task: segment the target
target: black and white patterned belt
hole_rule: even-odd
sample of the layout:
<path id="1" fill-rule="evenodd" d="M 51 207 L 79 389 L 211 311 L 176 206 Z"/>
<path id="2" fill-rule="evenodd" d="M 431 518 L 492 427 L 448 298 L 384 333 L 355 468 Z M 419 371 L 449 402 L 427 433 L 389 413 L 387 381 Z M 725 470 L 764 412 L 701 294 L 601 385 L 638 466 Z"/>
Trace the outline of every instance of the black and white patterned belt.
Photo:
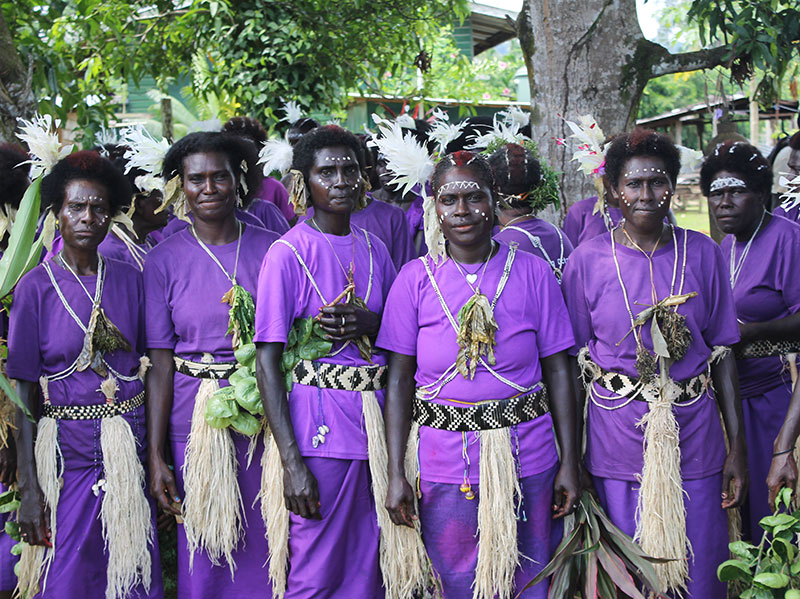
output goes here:
<path id="1" fill-rule="evenodd" d="M 227 379 L 236 371 L 237 365 L 235 362 L 213 362 L 207 363 L 188 360 L 174 355 L 174 362 L 176 367 L 176 371 L 187 376 L 196 378 L 213 379 Z"/>
<path id="2" fill-rule="evenodd" d="M 375 391 L 386 387 L 387 367 L 383 365 L 362 366 L 358 367 L 327 363 L 317 361 L 301 360 L 292 371 L 292 383 L 323 388 L 356 391 Z"/>
<path id="3" fill-rule="evenodd" d="M 626 397 L 641 401 L 655 401 L 659 399 L 660 389 L 657 381 L 646 385 L 642 384 L 639 378 L 605 370 L 598 366 L 601 376 L 594 381 L 604 388 L 622 397 Z M 707 390 L 710 380 L 709 374 L 704 372 L 687 380 L 679 381 L 673 381 L 681 390 L 677 398 L 673 400 L 674 404 L 686 403 L 698 397 Z M 587 385 L 592 382 L 591 378 L 584 377 L 584 381 Z"/>
<path id="4" fill-rule="evenodd" d="M 796 353 L 800 353 L 800 340 L 778 341 L 762 340 L 758 340 L 736 349 L 735 356 L 737 359 L 758 358 Z"/>
<path id="5" fill-rule="evenodd" d="M 53 405 L 49 403 L 45 403 L 42 407 L 42 416 L 59 420 L 89 420 L 109 418 L 130 412 L 144 405 L 145 394 L 142 392 L 131 398 L 120 402 L 89 405 Z"/>
<path id="6" fill-rule="evenodd" d="M 544 387 L 536 391 L 507 399 L 486 401 L 464 407 L 452 405 L 444 405 L 415 396 L 412 409 L 412 419 L 420 425 L 443 430 L 463 432 L 504 428 L 532 420 L 549 412 L 549 399 L 547 391 Z"/>

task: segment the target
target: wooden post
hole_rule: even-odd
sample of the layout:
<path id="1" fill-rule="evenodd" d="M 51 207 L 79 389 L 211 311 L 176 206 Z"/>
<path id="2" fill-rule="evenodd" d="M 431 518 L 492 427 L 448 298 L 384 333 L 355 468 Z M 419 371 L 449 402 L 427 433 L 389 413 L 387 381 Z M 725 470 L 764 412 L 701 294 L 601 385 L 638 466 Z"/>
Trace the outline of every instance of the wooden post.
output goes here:
<path id="1" fill-rule="evenodd" d="M 173 118 L 171 98 L 165 95 L 161 100 L 162 133 L 162 135 L 167 141 L 171 143 L 174 141 L 173 125 Z"/>
<path id="2" fill-rule="evenodd" d="M 677 145 L 683 145 L 682 140 L 682 134 L 683 124 L 681 120 L 677 120 L 675 125 L 675 129 L 674 140 Z"/>
<path id="3" fill-rule="evenodd" d="M 750 91 L 749 114 L 750 135 L 749 133 L 750 144 L 758 145 L 759 141 L 759 107 L 756 99 L 757 83 L 754 75 L 750 80 L 749 93 Z"/>

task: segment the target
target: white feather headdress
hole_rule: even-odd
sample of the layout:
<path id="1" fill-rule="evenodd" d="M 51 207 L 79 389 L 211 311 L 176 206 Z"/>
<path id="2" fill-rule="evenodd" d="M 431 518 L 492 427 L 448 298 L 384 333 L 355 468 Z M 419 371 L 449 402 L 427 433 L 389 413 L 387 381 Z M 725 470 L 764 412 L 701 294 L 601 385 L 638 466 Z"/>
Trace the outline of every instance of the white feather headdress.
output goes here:
<path id="1" fill-rule="evenodd" d="M 526 126 L 530 123 L 530 113 L 521 109 L 520 107 L 513 105 L 506 110 L 498 112 L 498 115 L 502 116 L 506 125 L 516 125 L 518 129 L 520 129 Z"/>
<path id="2" fill-rule="evenodd" d="M 33 180 L 50 172 L 55 163 L 72 152 L 73 144 L 62 146 L 57 133 L 61 121 L 53 119 L 51 115 L 46 115 L 35 114 L 31 120 L 18 119 L 20 131 L 17 136 L 28 145 L 31 160 L 23 162 L 22 164 L 31 164 L 30 177 Z"/>
<path id="3" fill-rule="evenodd" d="M 452 125 L 449 121 L 449 116 L 441 110 L 434 111 L 435 120 L 433 126 L 428 135 L 430 139 L 436 142 L 437 146 L 437 154 L 444 155 L 446 148 L 449 144 L 460 136 L 466 123 L 465 120 Z"/>
<path id="4" fill-rule="evenodd" d="M 403 132 L 402 120 L 390 121 L 383 119 L 377 115 L 373 115 L 373 119 L 377 126 L 379 132 L 370 142 L 386 159 L 388 167 L 395 176 L 392 182 L 403 189 L 403 194 L 408 193 L 416 184 L 424 185 L 429 179 L 433 173 L 434 161 L 423 144 L 416 140 L 410 132 Z"/>
<path id="5" fill-rule="evenodd" d="M 164 138 L 157 140 L 153 137 L 142 127 L 131 127 L 123 130 L 119 142 L 127 146 L 124 156 L 127 161 L 126 174 L 135 168 L 145 171 L 146 175 L 136 177 L 135 182 L 141 191 L 148 192 L 159 190 L 163 192 L 164 186 L 162 177 L 163 161 L 170 147 L 169 142 Z"/>
<path id="6" fill-rule="evenodd" d="M 293 124 L 302 118 L 303 118 L 303 111 L 299 104 L 295 101 L 285 101 L 281 99 L 282 102 L 284 102 L 283 109 L 285 116 L 284 120 L 288 122 L 290 125 Z"/>
<path id="7" fill-rule="evenodd" d="M 788 189 L 788 191 L 780 196 L 782 201 L 781 206 L 786 212 L 800 205 L 800 175 L 799 175 L 790 180 L 786 177 L 780 176 L 780 184 Z"/>
<path id="8" fill-rule="evenodd" d="M 503 145 L 509 143 L 515 143 L 519 144 L 527 138 L 519 132 L 520 126 L 517 122 L 507 122 L 496 114 L 493 120 L 493 129 L 487 133 L 476 137 L 472 144 L 465 148 L 472 151 L 483 151 L 493 145 Z"/>
<path id="9" fill-rule="evenodd" d="M 263 165 L 264 176 L 268 176 L 277 170 L 282 176 L 291 169 L 293 157 L 293 148 L 291 144 L 283 138 L 268 140 L 264 143 L 259 153 L 258 163 Z"/>

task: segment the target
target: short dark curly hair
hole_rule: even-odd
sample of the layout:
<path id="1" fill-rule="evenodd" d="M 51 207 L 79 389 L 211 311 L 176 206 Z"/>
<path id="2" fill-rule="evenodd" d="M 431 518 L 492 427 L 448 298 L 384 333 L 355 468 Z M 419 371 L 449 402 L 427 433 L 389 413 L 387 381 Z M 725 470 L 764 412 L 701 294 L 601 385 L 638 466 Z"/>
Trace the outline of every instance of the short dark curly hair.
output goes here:
<path id="1" fill-rule="evenodd" d="M 191 155 L 199 153 L 219 153 L 225 155 L 235 176 L 240 179 L 240 186 L 239 193 L 245 208 L 258 191 L 261 181 L 261 175 L 257 162 L 258 156 L 255 146 L 238 136 L 229 133 L 215 132 L 197 132 L 186 135 L 173 144 L 167 153 L 164 159 L 162 175 L 166 182 L 177 175 L 183 180 L 184 170 L 184 159 Z M 246 173 L 242 168 L 243 161 L 246 165 Z"/>
<path id="2" fill-rule="evenodd" d="M 717 145 L 714 150 L 705 158 L 700 171 L 700 186 L 703 194 L 708 197 L 712 180 L 717 173 L 724 170 L 740 175 L 749 189 L 754 192 L 765 197 L 770 197 L 773 181 L 773 174 L 768 162 L 757 148 L 750 144 L 739 141 L 726 141 Z"/>
<path id="3" fill-rule="evenodd" d="M 346 147 L 354 152 L 358 162 L 360 171 L 363 173 L 365 169 L 365 160 L 361 143 L 354 134 L 336 125 L 328 125 L 314 129 L 300 138 L 293 150 L 292 169 L 300 171 L 303 175 L 306 185 L 309 183 L 309 174 L 318 151 L 330 147 Z"/>
<path id="4" fill-rule="evenodd" d="M 508 195 L 515 195 L 527 193 L 536 187 L 541 183 L 541 165 L 534 153 L 519 144 L 509 143 L 497 149 L 489 156 L 488 161 L 494 172 L 499 192 Z"/>
<path id="5" fill-rule="evenodd" d="M 66 188 L 71 181 L 78 180 L 87 180 L 102 184 L 109 192 L 108 202 L 111 214 L 115 215 L 126 210 L 130 206 L 132 199 L 132 189 L 128 181 L 119 170 L 110 160 L 91 150 L 84 150 L 70 154 L 56 163 L 48 175 L 43 178 L 40 189 L 43 208 L 52 210 L 55 214 L 59 213 L 65 199 Z"/>
<path id="6" fill-rule="evenodd" d="M 319 122 L 310 117 L 303 117 L 292 123 L 286 133 L 286 139 L 294 146 L 302 136 L 320 127 Z"/>
<path id="7" fill-rule="evenodd" d="M 29 160 L 29 156 L 23 148 L 15 144 L 8 143 L 0 145 L 0 177 L 6 190 L 0 197 L 0 203 L 18 210 L 22 198 L 30 183 L 29 177 L 30 169 L 30 164 L 21 164 Z"/>
<path id="8" fill-rule="evenodd" d="M 790 138 L 788 143 L 789 147 L 793 150 L 800 150 L 800 131 L 796 131 Z"/>
<path id="9" fill-rule="evenodd" d="M 495 174 L 489 162 L 482 154 L 465 150 L 461 150 L 444 156 L 435 166 L 433 174 L 431 179 L 434 197 L 436 197 L 438 191 L 441 186 L 441 180 L 446 173 L 454 168 L 466 168 L 472 170 L 478 177 L 483 179 L 488 185 L 491 191 L 491 198 L 494 203 L 496 200 L 497 188 Z"/>
<path id="10" fill-rule="evenodd" d="M 260 122 L 254 118 L 246 116 L 234 117 L 228 120 L 222 127 L 223 132 L 241 136 L 251 139 L 257 144 L 262 144 L 266 141 L 268 136 L 266 130 Z"/>
<path id="11" fill-rule="evenodd" d="M 679 150 L 670 137 L 645 128 L 637 127 L 632 132 L 620 134 L 614 138 L 606 152 L 605 159 L 605 170 L 606 176 L 612 187 L 617 187 L 624 166 L 630 159 L 641 156 L 649 156 L 659 158 L 664 161 L 667 174 L 674 186 L 677 182 L 677 177 L 681 166 Z"/>

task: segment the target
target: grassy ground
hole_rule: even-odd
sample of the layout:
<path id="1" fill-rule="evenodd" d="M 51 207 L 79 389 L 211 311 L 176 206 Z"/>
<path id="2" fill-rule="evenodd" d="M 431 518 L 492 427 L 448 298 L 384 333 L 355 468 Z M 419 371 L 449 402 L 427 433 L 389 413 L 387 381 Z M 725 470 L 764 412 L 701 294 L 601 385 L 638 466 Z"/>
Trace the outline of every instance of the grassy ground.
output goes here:
<path id="1" fill-rule="evenodd" d="M 709 219 L 706 202 L 702 202 L 702 211 L 699 212 L 694 210 L 679 212 L 674 213 L 680 227 L 698 231 L 708 235 L 710 230 Z"/>

